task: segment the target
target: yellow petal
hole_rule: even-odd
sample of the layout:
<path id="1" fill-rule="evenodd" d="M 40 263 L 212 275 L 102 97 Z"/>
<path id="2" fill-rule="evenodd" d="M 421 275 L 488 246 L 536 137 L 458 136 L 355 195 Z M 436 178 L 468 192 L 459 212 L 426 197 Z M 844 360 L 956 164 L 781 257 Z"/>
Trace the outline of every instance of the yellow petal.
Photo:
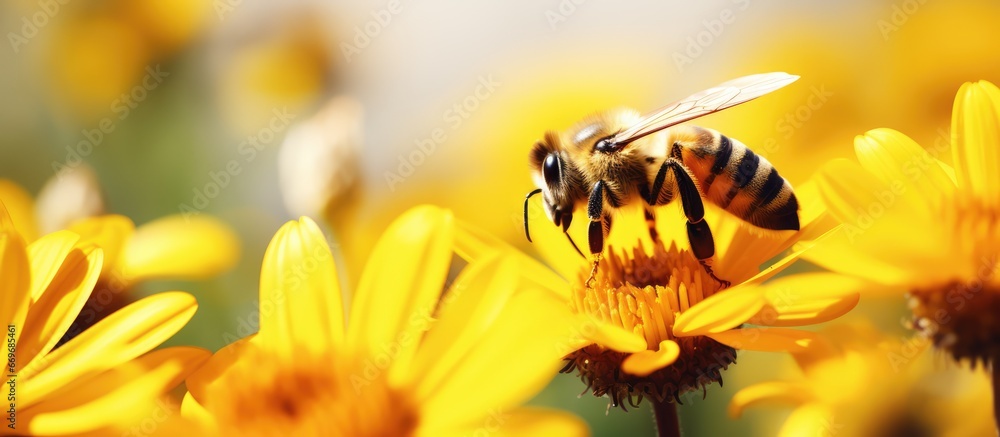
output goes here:
<path id="1" fill-rule="evenodd" d="M 564 298 L 569 299 L 570 288 L 565 280 L 547 267 L 496 237 L 476 227 L 464 222 L 458 222 L 455 237 L 455 252 L 464 259 L 470 262 L 488 254 L 498 251 L 504 251 L 515 254 L 520 263 L 520 275 L 523 280 L 527 280 L 556 293 Z"/>
<path id="2" fill-rule="evenodd" d="M 803 257 L 806 252 L 812 248 L 815 243 L 802 244 L 797 247 L 793 246 L 793 251 L 778 261 L 771 264 L 766 268 L 755 275 L 745 280 L 741 285 L 745 286 L 761 284 L 784 270 Z M 839 227 L 827 233 L 832 233 Z M 825 234 L 820 238 L 825 238 Z"/>
<path id="3" fill-rule="evenodd" d="M 34 201 L 29 193 L 17 184 L 9 180 L 4 179 L 0 179 L 0 201 L 6 208 L 8 214 L 14 226 L 17 230 L 28 243 L 35 240 L 39 235 L 35 212 Z"/>
<path id="4" fill-rule="evenodd" d="M 886 193 L 891 193 L 917 210 L 922 209 L 929 215 L 941 207 L 944 200 L 950 198 L 955 188 L 954 184 L 942 168 L 939 161 L 906 135 L 891 129 L 882 128 L 869 131 L 855 139 L 855 150 L 860 164 L 879 179 L 889 191 L 882 191 L 880 200 L 887 199 Z"/>
<path id="5" fill-rule="evenodd" d="M 170 348 L 149 355 L 85 381 L 72 384 L 72 390 L 66 390 L 29 409 L 31 416 L 30 431 L 41 434 L 59 434 L 76 433 L 116 424 L 124 427 L 138 423 L 155 408 L 157 399 L 179 383 L 187 373 L 209 356 L 208 351 L 192 348 Z"/>
<path id="6" fill-rule="evenodd" d="M 214 276 L 232 268 L 239 259 L 240 243 L 238 238 L 229 226 L 217 219 L 206 216 L 193 216 L 171 215 L 137 227 L 133 237 L 127 244 L 122 262 L 126 274 L 134 281 L 157 278 L 198 279 Z"/>
<path id="7" fill-rule="evenodd" d="M 1000 92 L 993 83 L 985 81 L 962 84 L 953 107 L 952 129 L 953 161 L 961 192 L 970 194 L 987 206 L 995 209 L 1000 201 L 1000 175 L 997 171 L 997 164 L 1000 160 Z"/>
<path id="8" fill-rule="evenodd" d="M 188 392 L 183 396 L 181 407 L 181 415 L 186 419 L 196 424 L 202 429 L 207 430 L 211 430 L 216 428 L 216 424 L 213 415 Z M 217 432 L 210 433 L 206 431 L 205 435 L 217 435 Z"/>
<path id="9" fill-rule="evenodd" d="M 855 162 L 844 159 L 835 159 L 823 165 L 816 177 L 817 184 L 825 203 L 832 214 L 843 223 L 865 229 L 869 227 L 868 222 L 896 218 L 906 218 L 912 221 L 915 214 L 921 217 L 929 217 L 927 207 L 917 208 L 911 203 L 903 202 L 902 199 L 914 197 L 922 194 L 913 190 L 907 191 L 901 182 L 894 187 L 884 182 Z"/>
<path id="10" fill-rule="evenodd" d="M 0 270 L 4 278 L 0 282 L 0 322 L 3 326 L 14 325 L 18 331 L 18 337 L 27 313 L 31 296 L 30 285 L 31 271 L 24 241 L 19 234 L 10 230 L 0 230 Z"/>
<path id="11" fill-rule="evenodd" d="M 814 333 L 807 331 L 782 328 L 741 328 L 718 333 L 711 333 L 706 335 L 721 343 L 725 344 L 736 349 L 775 352 L 797 352 L 805 350 L 818 336 Z"/>
<path id="12" fill-rule="evenodd" d="M 796 248 L 803 251 L 802 258 L 819 265 L 829 270 L 853 276 L 882 284 L 902 284 L 910 282 L 915 273 L 901 265 L 894 265 L 895 257 L 883 259 L 877 257 L 862 248 L 858 236 L 852 228 L 842 227 L 829 232 L 815 242 L 803 242 Z"/>
<path id="13" fill-rule="evenodd" d="M 65 259 L 78 243 L 79 235 L 69 231 L 59 231 L 42 237 L 28 246 L 28 256 L 31 263 L 32 300 L 37 300 L 42 293 L 48 288 L 52 280 L 60 269 Z"/>
<path id="14" fill-rule="evenodd" d="M 479 339 L 474 348 L 468 351 L 445 380 L 437 387 L 419 380 L 416 389 L 416 401 L 422 404 L 422 426 L 426 425 L 432 428 L 445 428 L 467 423 L 486 414 L 492 409 L 504 410 L 527 400 L 543 388 L 563 365 L 559 346 L 576 329 L 564 302 L 548 293 L 537 290 L 525 290 L 511 297 L 501 315 Z M 469 396 L 469 387 L 475 387 L 476 396 Z"/>
<path id="15" fill-rule="evenodd" d="M 721 292 L 711 296 L 693 306 L 679 315 L 674 323 L 673 332 L 675 336 L 692 336 L 725 331 L 744 323 L 760 310 L 766 303 L 764 289 L 755 286 L 741 285 Z"/>
<path id="16" fill-rule="evenodd" d="M 436 385 L 451 372 L 453 366 L 473 348 L 480 337 L 488 331 L 503 309 L 509 298 L 515 292 L 518 281 L 517 261 L 510 255 L 502 256 L 496 251 L 468 265 L 459 275 L 442 299 L 443 307 L 436 321 L 429 317 L 410 320 L 429 328 L 433 322 L 434 328 L 427 332 L 411 366 L 407 367 L 396 366 L 392 369 L 408 373 L 408 378 L 420 378 L 423 384 Z M 408 337 L 399 339 L 393 350 L 419 343 L 418 339 Z"/>
<path id="17" fill-rule="evenodd" d="M 786 420 L 777 437 L 825 436 L 838 436 L 843 425 L 836 422 L 833 414 L 828 408 L 821 404 L 817 403 L 810 403 L 795 409 L 792 413 Z"/>
<path id="18" fill-rule="evenodd" d="M 815 399 L 809 386 L 805 384 L 781 381 L 773 381 L 753 385 L 743 389 L 736 393 L 731 400 L 727 410 L 728 415 L 734 419 L 740 418 L 746 408 L 758 405 L 780 403 L 798 406 L 811 401 Z"/>
<path id="19" fill-rule="evenodd" d="M 246 357 L 248 348 L 257 347 L 253 341 L 259 335 L 255 334 L 246 338 L 241 339 L 222 348 L 214 354 L 201 366 L 186 379 L 185 383 L 189 391 L 189 395 L 193 396 L 196 402 L 204 402 L 207 388 L 211 384 L 241 359 Z"/>
<path id="20" fill-rule="evenodd" d="M 861 291 L 870 287 L 869 282 L 848 276 L 832 273 L 805 273 L 780 278 L 764 285 L 767 305 L 748 322 L 756 325 L 779 326 L 799 326 L 825 322 L 839 317 L 852 309 L 858 303 Z"/>
<path id="21" fill-rule="evenodd" d="M 34 367 L 33 359 L 52 350 L 70 327 L 86 303 L 98 279 L 103 255 L 101 249 L 92 246 L 81 249 L 74 249 L 67 254 L 64 260 L 60 261 L 58 270 L 53 276 L 46 289 L 29 308 L 18 350 L 18 360 L 29 367 Z M 46 241 L 51 234 L 36 241 L 38 243 Z"/>
<path id="22" fill-rule="evenodd" d="M 127 243 L 133 236 L 135 227 L 131 219 L 121 215 L 104 215 L 84 219 L 74 222 L 68 229 L 81 237 L 81 243 L 90 243 L 102 248 L 105 254 L 105 260 L 102 270 L 102 276 L 107 277 L 111 274 L 122 280 L 128 279 L 121 262 L 121 256 Z"/>
<path id="23" fill-rule="evenodd" d="M 34 412 L 57 412 L 80 407 L 92 402 L 106 402 L 106 397 L 115 396 L 118 388 L 135 383 L 147 373 L 165 369 L 169 371 L 161 373 L 157 379 L 148 379 L 143 383 L 147 385 L 138 399 L 132 399 L 131 402 L 144 401 L 152 402 L 181 383 L 188 374 L 195 370 L 212 355 L 208 350 L 192 347 L 175 347 L 157 350 L 123 364 L 118 367 L 98 374 L 86 375 L 69 383 L 30 408 Z M 96 421 L 107 420 L 109 415 L 102 415 Z M 123 419 L 117 423 L 125 423 Z"/>
<path id="24" fill-rule="evenodd" d="M 348 341 L 356 348 L 379 354 L 379 348 L 389 344 L 398 344 L 403 335 L 419 339 L 425 327 L 420 323 L 412 323 L 411 320 L 423 320 L 434 311 L 445 284 L 451 262 L 453 237 L 455 232 L 452 214 L 448 211 L 432 206 L 420 206 L 406 212 L 390 225 L 376 245 L 363 272 L 353 303 L 349 322 Z M 396 355 L 395 364 L 405 366 L 412 357 L 413 347 L 404 348 Z"/>
<path id="25" fill-rule="evenodd" d="M 577 325 L 582 327 L 580 332 L 583 337 L 593 343 L 618 352 L 627 353 L 634 353 L 646 350 L 648 345 L 644 337 L 613 324 L 604 322 L 588 315 L 577 315 L 578 320 Z"/>
<path id="26" fill-rule="evenodd" d="M 478 420 L 464 426 L 448 429 L 432 429 L 422 426 L 418 429 L 418 436 L 437 437 L 487 435 L 501 437 L 540 436 L 581 437 L 590 436 L 590 431 L 586 422 L 576 415 L 560 410 L 536 407 L 525 407 L 512 410 L 494 409 Z"/>
<path id="27" fill-rule="evenodd" d="M 677 360 L 680 352 L 679 344 L 671 340 L 665 340 L 661 342 L 657 351 L 647 350 L 629 355 L 621 364 L 621 369 L 628 374 L 644 377 L 673 363 Z"/>
<path id="28" fill-rule="evenodd" d="M 31 381 L 31 389 L 19 394 L 25 404 L 43 398 L 81 375 L 107 370 L 147 352 L 169 338 L 184 326 L 198 308 L 193 296 L 182 292 L 166 292 L 147 297 L 115 312 L 52 352 L 40 358 L 38 363 L 22 371 L 18 376 Z"/>
<path id="29" fill-rule="evenodd" d="M 273 350 L 291 355 L 302 348 L 316 357 L 341 342 L 344 336 L 343 307 L 341 301 L 341 294 L 333 256 L 321 230 L 312 219 L 304 217 L 297 221 L 288 222 L 280 228 L 266 251 L 261 271 L 260 290 L 260 301 L 263 308 L 266 303 L 271 310 L 261 312 L 260 341 Z"/>

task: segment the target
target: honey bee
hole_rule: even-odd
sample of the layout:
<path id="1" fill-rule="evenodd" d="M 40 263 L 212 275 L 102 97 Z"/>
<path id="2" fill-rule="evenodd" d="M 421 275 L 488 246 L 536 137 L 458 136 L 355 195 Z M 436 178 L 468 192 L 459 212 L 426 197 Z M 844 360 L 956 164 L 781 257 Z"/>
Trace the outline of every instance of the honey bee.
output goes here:
<path id="1" fill-rule="evenodd" d="M 658 238 L 653 208 L 679 199 L 687 221 L 687 234 L 692 252 L 709 274 L 725 286 L 730 283 L 716 277 L 711 267 L 714 259 L 715 245 L 711 230 L 704 220 L 703 198 L 755 227 L 774 230 L 799 230 L 798 203 L 791 186 L 766 159 L 756 154 L 742 143 L 711 129 L 678 124 L 746 102 L 779 89 L 797 80 L 798 76 L 781 73 L 765 73 L 738 78 L 692 95 L 644 116 L 630 109 L 611 110 L 588 118 L 561 134 L 550 130 L 530 151 L 530 161 L 533 180 L 538 188 L 525 197 L 524 222 L 526 238 L 531 241 L 527 219 L 528 200 L 541 192 L 547 217 L 562 229 L 577 252 L 583 255 L 568 233 L 576 207 L 585 205 L 590 222 L 588 231 L 589 249 L 595 260 L 589 284 L 594 277 L 612 222 L 612 211 L 641 200 L 650 235 L 655 242 Z"/>

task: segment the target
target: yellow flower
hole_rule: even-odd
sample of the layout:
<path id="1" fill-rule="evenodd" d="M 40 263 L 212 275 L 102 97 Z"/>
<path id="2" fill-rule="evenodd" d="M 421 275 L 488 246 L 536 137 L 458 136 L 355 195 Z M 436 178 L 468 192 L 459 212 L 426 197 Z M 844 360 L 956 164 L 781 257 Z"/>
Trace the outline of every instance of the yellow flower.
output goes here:
<path id="1" fill-rule="evenodd" d="M 103 201 L 82 202 L 81 197 L 99 197 L 96 185 L 87 189 L 80 186 L 90 184 L 87 177 L 78 177 L 82 172 L 78 169 L 68 174 L 53 177 L 39 196 L 37 204 L 25 190 L 12 181 L 0 179 L 0 197 L 6 205 L 15 224 L 29 243 L 35 240 L 41 231 L 45 233 L 66 229 L 80 235 L 83 242 L 95 244 L 105 251 L 100 280 L 94 290 L 105 306 L 117 295 L 141 281 L 153 279 L 200 279 L 213 276 L 232 268 L 239 258 L 240 243 L 235 233 L 225 223 L 206 215 L 185 216 L 178 214 L 161 218 L 137 227 L 128 217 L 103 213 Z M 62 176 L 68 176 L 74 183 L 66 183 Z M 67 205 L 77 205 L 68 210 Z M 52 220 L 56 216 L 63 220 Z"/>
<path id="2" fill-rule="evenodd" d="M 801 231 L 765 232 L 756 230 L 717 208 L 706 206 L 706 218 L 715 236 L 717 260 L 713 268 L 717 276 L 734 284 L 727 290 L 706 272 L 689 250 L 681 208 L 664 208 L 658 219 L 659 242 L 651 242 L 641 211 L 629 209 L 617 218 L 593 287 L 586 287 L 592 264 L 581 260 L 556 226 L 534 213 L 532 232 L 539 250 L 566 278 L 574 278 L 569 307 L 590 322 L 583 334 L 592 344 L 567 356 L 566 372 L 576 369 L 596 396 L 609 395 L 612 406 L 635 405 L 644 398 L 650 397 L 655 407 L 680 400 L 681 395 L 721 380 L 720 372 L 735 361 L 737 349 L 773 351 L 796 351 L 806 347 L 813 337 L 813 333 L 784 328 L 828 321 L 850 310 L 857 302 L 861 281 L 827 273 L 804 273 L 761 284 L 797 260 L 802 251 L 792 253 L 761 271 L 760 267 L 805 236 L 814 235 L 826 229 L 822 210 L 810 184 L 797 190 L 801 205 Z M 748 323 L 763 327 L 742 326 Z"/>
<path id="3" fill-rule="evenodd" d="M 241 136 L 257 135 L 265 125 L 275 129 L 275 112 L 280 111 L 293 117 L 314 111 L 325 95 L 338 86 L 342 67 L 340 49 L 331 31 L 334 27 L 325 18 L 327 11 L 318 4 L 284 4 L 280 7 L 242 8 L 229 12 L 219 11 L 228 21 L 213 37 L 211 64 L 216 99 L 222 107 L 222 119 L 230 130 Z"/>
<path id="4" fill-rule="evenodd" d="M 191 44 L 210 23 L 212 3 L 201 0 L 110 0 L 85 4 L 59 3 L 42 5 L 25 2 L 19 15 L 33 18 L 33 24 L 19 30 L 11 41 L 15 53 L 37 53 L 39 61 L 29 60 L 32 69 L 48 77 L 54 103 L 62 111 L 66 110 L 86 123 L 94 123 L 115 111 L 116 102 L 125 94 L 133 94 L 135 87 L 144 87 L 143 78 L 160 63 L 164 63 Z M 34 26 L 35 33 L 51 35 L 43 40 L 24 35 Z M 48 19 L 41 23 L 39 18 L 48 15 Z"/>
<path id="5" fill-rule="evenodd" d="M 209 357 L 208 350 L 179 346 L 148 353 L 183 327 L 195 312 L 197 306 L 194 297 L 182 292 L 161 293 L 141 300 L 115 312 L 80 335 L 57 347 L 58 343 L 87 301 L 100 274 L 105 252 L 70 231 L 60 231 L 46 235 L 28 244 L 16 229 L 4 206 L 0 203 L 0 314 L 0 321 L 5 327 L 6 350 L 14 353 L 6 360 L 4 393 L 14 396 L 0 435 L 49 435 L 92 432 L 117 433 L 143 419 L 157 400 L 182 381 L 184 377 Z"/>
<path id="6" fill-rule="evenodd" d="M 1000 236 L 1000 175 L 997 171 L 1000 155 L 1000 89 L 984 81 L 963 84 L 955 101 L 952 122 L 952 154 L 953 168 L 937 160 L 938 150 L 929 152 L 901 133 L 887 129 L 872 130 L 854 140 L 859 163 L 846 160 L 833 161 L 823 168 L 820 180 L 822 192 L 833 214 L 845 224 L 841 231 L 813 249 L 809 259 L 834 271 L 870 279 L 894 290 L 905 289 L 909 294 L 915 327 L 924 332 L 956 358 L 990 363 L 1000 356 L 1000 327 L 995 321 L 1000 309 L 1000 281 L 996 275 Z"/>
<path id="7" fill-rule="evenodd" d="M 427 206 L 413 209 L 391 225 L 374 248 L 345 324 L 339 279 L 329 247 L 317 225 L 307 217 L 284 225 L 276 234 L 264 256 L 260 282 L 260 332 L 224 348 L 187 380 L 188 390 L 182 408 L 184 415 L 199 419 L 216 432 L 234 435 L 348 435 L 352 436 L 411 435 L 466 435 L 479 431 L 509 436 L 535 432 L 551 435 L 585 434 L 586 427 L 569 414 L 512 408 L 541 389 L 558 370 L 560 356 L 569 350 L 571 318 L 559 298 L 546 289 L 559 280 L 548 270 L 474 230 L 453 220 L 450 212 Z"/>
<path id="8" fill-rule="evenodd" d="M 834 326 L 824 330 L 817 341 L 796 357 L 804 378 L 761 383 L 744 389 L 734 396 L 730 405 L 730 415 L 739 418 L 747 407 L 762 404 L 788 404 L 795 408 L 781 429 L 780 436 L 834 436 L 839 435 L 864 437 L 913 435 L 958 436 L 988 435 L 995 432 L 989 402 L 983 402 L 989 395 L 988 374 L 984 371 L 970 373 L 942 367 L 928 351 L 929 339 L 919 336 L 911 339 L 893 340 L 866 324 Z"/>

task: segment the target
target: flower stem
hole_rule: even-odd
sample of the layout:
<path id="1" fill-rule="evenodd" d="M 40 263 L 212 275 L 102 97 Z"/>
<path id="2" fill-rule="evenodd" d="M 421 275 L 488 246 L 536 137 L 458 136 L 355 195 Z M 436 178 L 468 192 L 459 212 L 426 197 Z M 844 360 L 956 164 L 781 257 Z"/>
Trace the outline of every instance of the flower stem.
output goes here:
<path id="1" fill-rule="evenodd" d="M 1000 364 L 995 360 L 991 360 L 992 374 L 993 409 L 995 422 L 999 431 L 1000 429 Z"/>
<path id="2" fill-rule="evenodd" d="M 665 401 L 661 402 L 653 400 L 653 410 L 659 437 L 681 437 L 679 420 L 678 419 L 676 404 L 672 402 Z"/>

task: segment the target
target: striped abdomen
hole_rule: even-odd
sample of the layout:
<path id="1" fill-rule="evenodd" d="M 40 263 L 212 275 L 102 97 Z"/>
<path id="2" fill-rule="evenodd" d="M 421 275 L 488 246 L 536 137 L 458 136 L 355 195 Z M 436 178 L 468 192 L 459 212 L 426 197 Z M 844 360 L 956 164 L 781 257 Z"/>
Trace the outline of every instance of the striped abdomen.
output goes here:
<path id="1" fill-rule="evenodd" d="M 776 230 L 799 230 L 798 203 L 791 186 L 777 171 L 770 162 L 756 154 L 739 141 L 727 137 L 713 130 L 692 126 L 678 126 L 670 129 L 667 136 L 670 155 L 679 159 L 693 173 L 703 197 L 738 217 L 758 227 Z"/>

